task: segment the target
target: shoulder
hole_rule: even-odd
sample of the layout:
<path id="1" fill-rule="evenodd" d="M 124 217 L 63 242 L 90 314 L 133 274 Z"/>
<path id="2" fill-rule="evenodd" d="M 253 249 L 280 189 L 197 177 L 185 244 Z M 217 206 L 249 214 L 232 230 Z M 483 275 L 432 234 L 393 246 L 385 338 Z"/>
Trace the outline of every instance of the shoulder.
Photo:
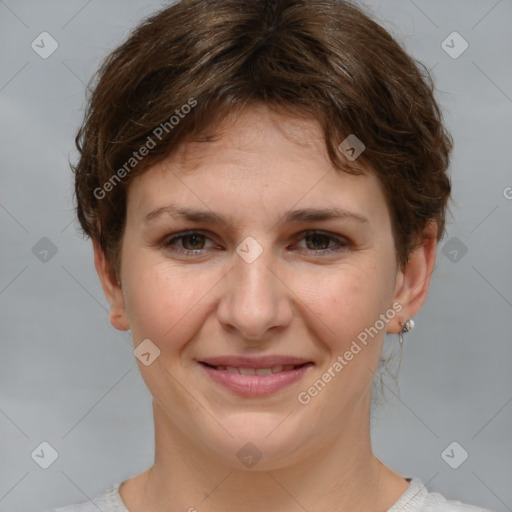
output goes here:
<path id="1" fill-rule="evenodd" d="M 112 485 L 101 492 L 97 496 L 91 500 L 64 506 L 44 511 L 47 512 L 98 512 L 99 509 L 102 512 L 128 512 L 121 499 L 118 490 L 122 482 Z"/>
<path id="2" fill-rule="evenodd" d="M 492 512 L 490 510 L 456 500 L 448 499 L 437 492 L 429 492 L 422 482 L 418 477 L 413 477 L 407 490 L 388 512 Z"/>
<path id="3" fill-rule="evenodd" d="M 92 502 L 86 502 L 75 504 L 60 507 L 49 510 L 44 512 L 97 512 L 98 510 L 97 506 Z"/>
<path id="4" fill-rule="evenodd" d="M 433 491 L 426 496 L 425 502 L 420 512 L 492 512 L 487 509 L 455 500 L 447 499 L 442 495 Z"/>

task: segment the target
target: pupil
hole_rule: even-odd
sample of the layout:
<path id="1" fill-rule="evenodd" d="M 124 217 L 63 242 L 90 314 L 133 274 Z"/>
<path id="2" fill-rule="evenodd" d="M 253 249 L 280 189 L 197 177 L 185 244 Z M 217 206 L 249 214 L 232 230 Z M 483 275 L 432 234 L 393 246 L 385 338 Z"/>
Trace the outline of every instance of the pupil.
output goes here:
<path id="1" fill-rule="evenodd" d="M 192 249 L 196 248 L 195 246 L 198 241 L 199 236 L 197 235 L 189 235 L 185 240 L 191 241 L 190 240 L 192 239 L 193 241 L 191 245 L 192 245 Z"/>
<path id="2" fill-rule="evenodd" d="M 311 239 L 313 242 L 313 244 L 316 244 L 318 241 L 318 239 L 322 240 L 323 239 L 325 243 L 327 236 L 319 234 L 313 234 L 315 235 L 310 235 Z M 323 245 L 322 249 L 326 248 L 326 244 L 324 244 L 326 243 L 320 245 Z"/>

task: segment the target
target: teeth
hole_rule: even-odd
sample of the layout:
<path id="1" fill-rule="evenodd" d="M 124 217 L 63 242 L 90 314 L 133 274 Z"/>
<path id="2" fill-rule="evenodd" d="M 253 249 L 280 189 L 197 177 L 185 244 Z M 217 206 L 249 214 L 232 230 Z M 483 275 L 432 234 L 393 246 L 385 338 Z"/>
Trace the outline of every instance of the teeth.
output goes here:
<path id="1" fill-rule="evenodd" d="M 256 374 L 256 370 L 253 368 L 239 368 L 240 374 L 245 375 L 254 375 Z"/>
<path id="2" fill-rule="evenodd" d="M 294 369 L 296 365 L 276 365 L 271 368 L 260 368 L 256 369 L 252 368 L 241 368 L 230 366 L 221 366 L 216 367 L 217 370 L 226 371 L 233 373 L 237 373 L 243 375 L 269 375 L 277 373 L 284 371 L 289 371 Z"/>
<path id="3" fill-rule="evenodd" d="M 272 369 L 268 368 L 264 368 L 266 369 L 256 369 L 256 374 L 259 375 L 271 375 L 272 373 Z"/>

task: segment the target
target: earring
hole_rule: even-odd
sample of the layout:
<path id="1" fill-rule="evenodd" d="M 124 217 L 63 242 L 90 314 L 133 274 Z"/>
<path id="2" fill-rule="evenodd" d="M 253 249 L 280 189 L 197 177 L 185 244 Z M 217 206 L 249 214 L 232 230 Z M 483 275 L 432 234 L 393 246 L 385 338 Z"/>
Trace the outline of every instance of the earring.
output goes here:
<path id="1" fill-rule="evenodd" d="M 402 328 L 400 332 L 398 333 L 399 337 L 400 349 L 400 364 L 402 359 L 403 341 L 403 334 L 409 332 L 413 329 L 414 325 L 414 321 L 412 319 L 408 319 L 405 323 L 399 323 Z"/>

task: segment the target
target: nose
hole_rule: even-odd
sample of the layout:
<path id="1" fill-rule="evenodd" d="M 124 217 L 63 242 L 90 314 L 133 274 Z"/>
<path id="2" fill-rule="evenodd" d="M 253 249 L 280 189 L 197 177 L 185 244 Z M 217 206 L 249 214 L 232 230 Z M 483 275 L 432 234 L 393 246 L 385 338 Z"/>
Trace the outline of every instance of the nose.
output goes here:
<path id="1" fill-rule="evenodd" d="M 254 261 L 246 260 L 237 253 L 233 254 L 233 265 L 223 281 L 222 295 L 217 310 L 218 319 L 224 329 L 247 341 L 264 341 L 269 335 L 270 331 L 274 332 L 287 326 L 293 317 L 292 304 L 292 293 L 283 281 L 283 276 L 280 276 L 278 266 L 273 264 L 271 250 L 265 247 L 262 252 Z"/>

